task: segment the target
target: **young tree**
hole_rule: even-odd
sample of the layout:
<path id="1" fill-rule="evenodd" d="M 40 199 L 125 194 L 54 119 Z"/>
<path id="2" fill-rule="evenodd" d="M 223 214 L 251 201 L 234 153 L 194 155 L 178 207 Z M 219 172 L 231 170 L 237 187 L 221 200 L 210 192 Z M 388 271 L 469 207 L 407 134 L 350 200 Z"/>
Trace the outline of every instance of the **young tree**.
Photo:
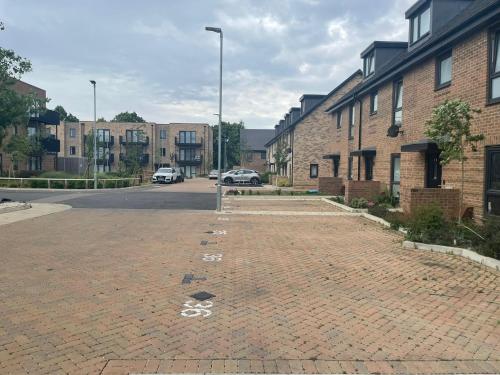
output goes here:
<path id="1" fill-rule="evenodd" d="M 453 161 L 458 161 L 461 165 L 461 189 L 459 207 L 459 223 L 461 223 L 462 212 L 463 208 L 464 185 L 465 181 L 465 170 L 464 166 L 467 159 L 466 152 L 469 148 L 473 151 L 477 151 L 477 143 L 485 138 L 483 134 L 472 135 L 471 130 L 471 122 L 475 113 L 480 113 L 480 110 L 472 108 L 470 104 L 459 99 L 448 100 L 433 109 L 431 119 L 427 121 L 425 134 L 436 143 L 441 151 L 440 158 L 441 165 L 446 165 Z"/>
<path id="2" fill-rule="evenodd" d="M 286 166 L 288 157 L 287 148 L 285 142 L 282 141 L 278 141 L 276 151 L 273 156 L 274 158 L 278 176 L 281 176 L 281 170 Z"/>
<path id="3" fill-rule="evenodd" d="M 130 112 L 132 113 L 127 112 L 123 112 L 118 114 L 110 121 L 113 122 L 131 122 L 142 123 L 147 122 L 135 112 Z"/>
<path id="4" fill-rule="evenodd" d="M 61 121 L 72 122 L 79 122 L 79 120 L 77 117 L 70 113 L 67 113 L 65 109 L 60 105 L 59 105 L 54 108 L 54 111 L 59 113 L 59 116 Z"/>
<path id="5" fill-rule="evenodd" d="M 244 128 L 244 124 L 241 120 L 239 123 L 234 123 L 222 122 L 222 150 L 222 155 L 224 159 L 226 159 L 228 168 L 230 168 L 234 165 L 239 165 L 241 160 L 240 149 L 240 130 Z M 213 125 L 213 162 L 214 168 L 217 168 L 218 146 L 218 125 Z M 224 145 L 224 139 L 228 139 L 227 145 Z M 224 148 L 227 152 L 227 156 L 224 156 Z M 223 160 L 221 160 L 222 167 L 224 164 Z"/>
<path id="6" fill-rule="evenodd" d="M 65 119 L 65 121 L 70 122 L 79 122 L 79 119 L 75 116 L 73 114 L 69 113 Z"/>
<path id="7" fill-rule="evenodd" d="M 97 119 L 97 122 L 106 122 L 105 118 L 103 117 L 101 117 Z"/>
<path id="8" fill-rule="evenodd" d="M 92 128 L 90 132 L 85 138 L 84 150 L 84 154 L 86 158 L 85 178 L 90 178 L 90 172 L 94 165 L 94 132 Z"/>

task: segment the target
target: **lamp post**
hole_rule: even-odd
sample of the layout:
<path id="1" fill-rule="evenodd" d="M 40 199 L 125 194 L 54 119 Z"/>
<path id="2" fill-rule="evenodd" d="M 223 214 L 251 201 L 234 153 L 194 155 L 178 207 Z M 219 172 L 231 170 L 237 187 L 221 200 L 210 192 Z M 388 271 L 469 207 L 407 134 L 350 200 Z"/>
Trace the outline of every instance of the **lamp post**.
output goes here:
<path id="1" fill-rule="evenodd" d="M 219 82 L 219 108 L 218 137 L 218 168 L 217 191 L 217 211 L 220 212 L 221 210 L 221 144 L 222 122 L 222 72 L 223 50 L 223 33 L 221 28 L 211 27 L 205 27 L 205 30 L 217 33 L 220 35 L 220 59 Z"/>
<path id="2" fill-rule="evenodd" d="M 90 82 L 93 86 L 94 100 L 94 120 L 93 125 L 94 145 L 93 149 L 94 148 L 93 152 L 94 162 L 93 174 L 94 182 L 94 189 L 97 189 L 97 141 L 96 120 L 96 81 L 94 80 L 90 80 Z"/>

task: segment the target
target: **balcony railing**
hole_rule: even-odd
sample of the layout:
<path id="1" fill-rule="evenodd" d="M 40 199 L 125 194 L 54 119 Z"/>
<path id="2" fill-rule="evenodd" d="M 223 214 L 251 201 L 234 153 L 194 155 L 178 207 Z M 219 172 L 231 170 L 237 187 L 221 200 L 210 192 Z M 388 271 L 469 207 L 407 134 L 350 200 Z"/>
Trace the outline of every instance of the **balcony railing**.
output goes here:
<path id="1" fill-rule="evenodd" d="M 141 139 L 132 140 L 132 139 L 122 136 L 119 136 L 119 140 L 120 144 L 125 145 L 141 145 L 145 146 L 149 144 L 149 137 L 147 136 Z"/>
<path id="2" fill-rule="evenodd" d="M 139 156 L 138 159 L 139 164 L 144 166 L 145 165 L 149 164 L 150 159 L 149 158 L 149 154 L 143 154 Z M 132 162 L 125 154 L 121 153 L 119 155 L 119 160 L 126 163 L 130 163 Z M 114 160 L 114 155 L 113 157 L 113 162 Z"/>
<path id="3" fill-rule="evenodd" d="M 186 159 L 181 160 L 179 156 L 177 154 L 175 158 L 176 163 L 180 166 L 194 166 L 201 165 L 202 163 L 202 156 L 197 156 L 194 158 L 186 160 Z"/>
<path id="4" fill-rule="evenodd" d="M 103 139 L 99 139 L 99 137 L 98 136 L 96 141 L 98 148 L 99 146 L 112 147 L 114 144 L 114 136 L 111 136 L 107 139 L 109 140 Z M 87 137 L 91 137 L 91 135 L 85 135 L 84 138 L 84 142 L 86 142 L 87 141 Z"/>
<path id="5" fill-rule="evenodd" d="M 56 153 L 60 152 L 60 140 L 56 139 L 53 137 L 46 137 L 40 139 L 41 144 L 44 150 L 48 153 Z"/>
<path id="6" fill-rule="evenodd" d="M 203 138 L 199 139 L 197 139 L 193 142 L 186 142 L 186 140 L 183 140 L 177 137 L 175 137 L 175 144 L 176 146 L 189 147 L 201 147 L 203 143 Z"/>

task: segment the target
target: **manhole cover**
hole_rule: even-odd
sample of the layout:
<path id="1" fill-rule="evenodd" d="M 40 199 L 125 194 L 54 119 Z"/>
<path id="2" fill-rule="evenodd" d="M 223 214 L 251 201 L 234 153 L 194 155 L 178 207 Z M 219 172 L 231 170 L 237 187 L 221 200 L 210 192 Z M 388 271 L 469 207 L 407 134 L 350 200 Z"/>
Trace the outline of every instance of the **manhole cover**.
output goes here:
<path id="1" fill-rule="evenodd" d="M 204 291 L 193 294 L 193 295 L 189 296 L 197 300 L 202 301 L 210 299 L 216 296 L 212 294 Z"/>
<path id="2" fill-rule="evenodd" d="M 195 277 L 194 274 L 185 274 L 183 280 L 182 279 L 182 284 L 189 284 L 193 281 L 205 281 L 206 279 L 206 277 Z"/>
<path id="3" fill-rule="evenodd" d="M 208 242 L 207 240 L 203 240 L 199 243 L 203 246 L 205 246 L 209 243 Z"/>

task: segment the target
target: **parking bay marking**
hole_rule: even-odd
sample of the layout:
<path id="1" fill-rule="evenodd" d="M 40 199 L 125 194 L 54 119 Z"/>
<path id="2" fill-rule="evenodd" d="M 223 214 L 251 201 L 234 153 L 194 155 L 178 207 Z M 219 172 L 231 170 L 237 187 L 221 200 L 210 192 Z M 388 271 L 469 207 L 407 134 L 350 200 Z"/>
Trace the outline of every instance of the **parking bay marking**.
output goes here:
<path id="1" fill-rule="evenodd" d="M 223 254 L 219 253 L 220 254 L 204 254 L 202 260 L 208 262 L 219 262 L 222 260 Z"/>
<path id="2" fill-rule="evenodd" d="M 188 300 L 182 305 L 187 308 L 181 311 L 181 316 L 190 318 L 193 317 L 199 317 L 197 316 L 207 317 L 211 315 L 213 311 L 209 310 L 213 307 L 213 302 L 209 301 L 203 301 L 193 305 L 194 301 Z"/>

